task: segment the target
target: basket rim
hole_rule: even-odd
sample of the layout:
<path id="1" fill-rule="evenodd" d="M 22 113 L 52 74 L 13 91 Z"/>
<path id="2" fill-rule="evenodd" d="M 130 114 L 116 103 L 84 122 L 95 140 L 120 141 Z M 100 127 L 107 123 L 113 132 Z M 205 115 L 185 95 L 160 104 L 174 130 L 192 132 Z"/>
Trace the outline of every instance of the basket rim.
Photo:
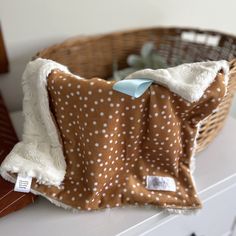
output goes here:
<path id="1" fill-rule="evenodd" d="M 230 38 L 236 44 L 236 35 L 226 33 L 219 31 L 200 28 L 188 27 L 170 27 L 160 26 L 156 27 L 154 26 L 152 27 L 142 27 L 129 29 L 119 30 L 103 33 L 87 35 L 81 35 L 73 36 L 58 43 L 53 44 L 50 46 L 38 51 L 36 55 L 32 57 L 32 61 L 33 60 L 40 57 L 44 58 L 45 55 L 52 53 L 59 50 L 66 50 L 70 47 L 78 47 L 86 43 L 90 44 L 95 41 L 100 40 L 111 37 L 112 38 L 118 37 L 123 34 L 135 34 L 145 32 L 149 32 L 153 31 L 159 33 L 167 33 L 173 36 L 180 36 L 184 32 L 191 32 L 199 34 L 208 34 L 214 36 L 221 36 L 218 46 L 220 45 L 220 41 L 223 40 L 223 42 L 226 38 Z M 236 56 L 228 60 L 230 67 L 230 78 L 234 76 L 236 80 Z"/>
<path id="2" fill-rule="evenodd" d="M 51 50 L 53 51 L 56 48 L 61 47 L 59 48 L 64 48 L 70 46 L 72 46 L 79 43 L 90 42 L 96 40 L 102 39 L 106 37 L 113 36 L 118 36 L 124 34 L 129 34 L 148 31 L 153 31 L 168 32 L 172 34 L 174 36 L 179 36 L 184 32 L 193 32 L 199 34 L 208 34 L 213 36 L 217 36 L 218 35 L 224 38 L 230 38 L 236 42 L 236 35 L 235 35 L 221 31 L 209 29 L 189 27 L 169 27 L 161 26 L 156 27 L 152 27 L 130 28 L 131 29 L 118 30 L 109 32 L 105 32 L 96 34 L 87 34 L 74 36 L 70 37 L 67 39 L 57 43 L 51 45 L 39 51 L 38 52 L 35 57 L 39 56 L 45 52 Z"/>

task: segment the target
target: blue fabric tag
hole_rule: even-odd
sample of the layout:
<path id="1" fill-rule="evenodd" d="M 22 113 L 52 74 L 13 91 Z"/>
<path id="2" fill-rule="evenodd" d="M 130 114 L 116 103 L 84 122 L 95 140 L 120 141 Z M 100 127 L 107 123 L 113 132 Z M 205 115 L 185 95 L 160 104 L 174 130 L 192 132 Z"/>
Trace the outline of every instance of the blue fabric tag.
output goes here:
<path id="1" fill-rule="evenodd" d="M 153 82 L 153 80 L 147 79 L 128 79 L 126 80 L 122 80 L 117 82 L 113 85 L 113 89 L 120 92 L 131 96 L 137 98 L 141 96 L 149 87 Z"/>

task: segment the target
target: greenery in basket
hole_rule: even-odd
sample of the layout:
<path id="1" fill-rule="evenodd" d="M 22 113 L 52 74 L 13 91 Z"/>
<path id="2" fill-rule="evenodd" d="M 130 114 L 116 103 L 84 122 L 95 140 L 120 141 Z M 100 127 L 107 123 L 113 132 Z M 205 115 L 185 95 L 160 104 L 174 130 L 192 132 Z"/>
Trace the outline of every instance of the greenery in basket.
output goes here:
<path id="1" fill-rule="evenodd" d="M 158 53 L 153 42 L 146 42 L 142 47 L 140 51 L 140 55 L 133 54 L 129 55 L 127 59 L 127 63 L 129 67 L 118 71 L 117 67 L 118 67 L 116 62 L 113 63 L 113 77 L 109 79 L 112 80 L 118 81 L 123 79 L 130 74 L 138 70 L 139 70 L 147 68 L 156 69 L 160 69 L 167 68 L 168 66 L 165 59 L 161 56 Z"/>

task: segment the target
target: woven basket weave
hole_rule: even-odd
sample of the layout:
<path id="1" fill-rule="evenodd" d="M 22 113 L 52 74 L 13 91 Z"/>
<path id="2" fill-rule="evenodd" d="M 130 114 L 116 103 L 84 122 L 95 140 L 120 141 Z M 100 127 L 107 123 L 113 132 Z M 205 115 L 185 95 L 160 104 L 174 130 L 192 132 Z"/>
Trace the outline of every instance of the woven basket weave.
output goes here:
<path id="1" fill-rule="evenodd" d="M 189 62 L 194 62 L 206 60 L 219 60 L 224 59 L 230 61 L 230 77 L 227 94 L 220 104 L 219 109 L 212 114 L 201 124 L 200 133 L 197 142 L 198 146 L 197 150 L 198 152 L 206 148 L 207 146 L 218 133 L 222 127 L 227 116 L 236 88 L 236 37 L 218 32 L 184 28 L 147 28 L 149 29 L 134 30 L 103 35 L 95 36 L 74 38 L 48 48 L 38 53 L 36 57 L 51 59 L 67 66 L 72 73 L 78 74 L 85 78 L 99 77 L 105 79 L 112 76 L 113 68 L 113 62 L 117 61 L 119 70 L 127 67 L 126 59 L 130 54 L 134 53 L 138 54 L 143 44 L 148 41 L 154 42 L 159 53 L 166 61 L 169 66 L 174 66 L 180 63 Z"/>

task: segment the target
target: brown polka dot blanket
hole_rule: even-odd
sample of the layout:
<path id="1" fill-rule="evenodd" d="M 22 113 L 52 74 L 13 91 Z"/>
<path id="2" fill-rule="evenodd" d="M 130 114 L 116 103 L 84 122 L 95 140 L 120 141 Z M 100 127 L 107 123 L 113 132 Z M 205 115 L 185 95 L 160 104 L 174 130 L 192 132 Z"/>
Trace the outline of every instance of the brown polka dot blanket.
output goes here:
<path id="1" fill-rule="evenodd" d="M 155 81 L 138 99 L 114 90 L 113 85 L 117 82 L 103 80 L 99 78 L 85 79 L 70 73 L 65 66 L 46 59 L 37 59 L 28 64 L 23 75 L 24 107 L 25 123 L 24 127 L 23 140 L 16 145 L 1 166 L 1 175 L 14 183 L 16 174 L 33 177 L 31 191 L 45 197 L 57 205 L 68 209 L 91 210 L 128 205 L 151 205 L 174 212 L 181 213 L 189 212 L 201 208 L 201 203 L 198 197 L 192 173 L 196 140 L 201 122 L 215 110 L 226 93 L 226 86 L 228 82 L 228 63 L 224 61 L 205 62 L 186 64 L 167 69 L 157 70 L 145 69 L 129 75 L 126 79 L 148 78 Z"/>

